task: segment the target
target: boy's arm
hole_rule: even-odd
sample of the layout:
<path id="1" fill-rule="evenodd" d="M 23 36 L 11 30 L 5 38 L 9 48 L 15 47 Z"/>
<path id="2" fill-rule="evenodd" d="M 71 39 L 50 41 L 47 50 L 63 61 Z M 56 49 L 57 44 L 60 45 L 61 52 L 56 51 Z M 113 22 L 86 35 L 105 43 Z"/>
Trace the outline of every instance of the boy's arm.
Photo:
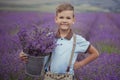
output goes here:
<path id="1" fill-rule="evenodd" d="M 91 45 L 90 46 L 87 52 L 90 54 L 90 55 L 81 61 L 77 62 L 75 62 L 74 67 L 74 69 L 78 69 L 84 66 L 94 60 L 99 56 L 99 53 L 96 49 L 96 48 Z"/>

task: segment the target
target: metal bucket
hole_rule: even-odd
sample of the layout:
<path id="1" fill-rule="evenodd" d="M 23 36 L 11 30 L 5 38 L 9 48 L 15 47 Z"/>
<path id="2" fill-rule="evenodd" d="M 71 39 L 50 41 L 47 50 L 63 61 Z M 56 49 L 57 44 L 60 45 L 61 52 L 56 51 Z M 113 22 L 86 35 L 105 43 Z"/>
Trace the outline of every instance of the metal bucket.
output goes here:
<path id="1" fill-rule="evenodd" d="M 42 70 L 44 65 L 44 56 L 38 56 L 40 57 L 32 56 L 28 56 L 28 61 L 25 65 L 25 73 L 33 77 L 40 77 L 41 75 Z"/>

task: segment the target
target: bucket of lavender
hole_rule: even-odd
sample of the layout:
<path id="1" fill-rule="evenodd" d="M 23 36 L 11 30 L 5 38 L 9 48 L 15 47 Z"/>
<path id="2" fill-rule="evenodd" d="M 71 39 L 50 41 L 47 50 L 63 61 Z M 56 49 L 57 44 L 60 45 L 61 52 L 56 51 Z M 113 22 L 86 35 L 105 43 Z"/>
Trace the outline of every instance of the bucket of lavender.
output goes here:
<path id="1" fill-rule="evenodd" d="M 29 75 L 35 77 L 40 77 L 42 69 L 44 65 L 44 57 L 50 55 L 50 54 L 53 50 L 56 44 L 55 43 L 55 34 L 53 30 L 49 27 L 42 27 L 35 25 L 30 26 L 32 27 L 22 28 L 18 33 L 18 35 L 20 43 L 24 53 L 26 53 L 28 56 L 28 61 L 25 65 L 25 72 Z"/>

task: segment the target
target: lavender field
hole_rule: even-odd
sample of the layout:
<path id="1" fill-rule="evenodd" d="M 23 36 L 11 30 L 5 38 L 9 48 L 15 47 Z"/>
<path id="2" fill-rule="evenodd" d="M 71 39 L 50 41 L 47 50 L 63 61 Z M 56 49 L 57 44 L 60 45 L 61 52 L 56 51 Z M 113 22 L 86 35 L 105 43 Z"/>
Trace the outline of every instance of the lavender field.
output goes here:
<path id="1" fill-rule="evenodd" d="M 94 13 L 76 13 L 76 22 L 73 26 L 72 28 L 74 32 L 81 35 L 87 39 L 89 41 L 99 50 L 100 54 L 99 58 L 87 65 L 81 69 L 75 71 L 75 73 L 79 79 L 80 80 L 120 80 L 120 14 L 118 13 L 110 13 L 96 12 Z M 21 49 L 19 43 L 17 43 L 17 39 L 18 39 L 17 35 L 16 35 L 20 28 L 24 27 L 28 27 L 28 29 L 31 24 L 37 24 L 42 26 L 40 27 L 44 27 L 48 26 L 51 27 L 55 30 L 58 28 L 54 22 L 54 18 L 55 14 L 51 13 L 35 12 L 31 12 L 9 11 L 0 11 L 0 80 L 37 80 L 37 79 L 29 77 L 24 73 L 24 64 L 19 58 L 19 53 Z M 78 60 L 81 60 L 81 58 L 82 57 L 78 56 Z"/>

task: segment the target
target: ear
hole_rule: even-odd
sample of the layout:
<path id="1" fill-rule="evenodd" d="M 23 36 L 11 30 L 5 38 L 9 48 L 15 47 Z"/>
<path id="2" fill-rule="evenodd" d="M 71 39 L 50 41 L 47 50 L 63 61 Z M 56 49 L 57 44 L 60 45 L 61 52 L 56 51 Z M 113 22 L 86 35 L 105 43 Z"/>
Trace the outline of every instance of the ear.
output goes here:
<path id="1" fill-rule="evenodd" d="M 75 22 L 75 17 L 73 20 L 73 25 Z"/>
<path id="2" fill-rule="evenodd" d="M 55 15 L 55 23 L 57 23 L 57 17 Z"/>

